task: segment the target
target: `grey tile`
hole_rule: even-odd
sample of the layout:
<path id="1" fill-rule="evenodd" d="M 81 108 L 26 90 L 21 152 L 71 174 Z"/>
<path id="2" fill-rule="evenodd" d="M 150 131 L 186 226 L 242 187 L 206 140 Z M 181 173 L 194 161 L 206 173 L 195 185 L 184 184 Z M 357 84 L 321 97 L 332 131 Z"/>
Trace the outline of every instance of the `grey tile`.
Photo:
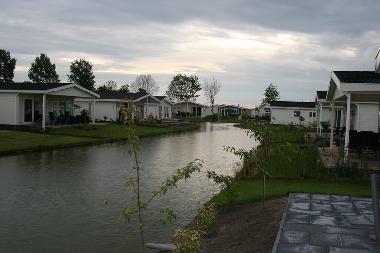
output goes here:
<path id="1" fill-rule="evenodd" d="M 310 215 L 300 214 L 288 214 L 285 219 L 285 222 L 288 223 L 299 223 L 308 224 L 310 221 Z"/>
<path id="2" fill-rule="evenodd" d="M 288 210 L 288 214 L 303 214 L 316 215 L 320 215 L 321 213 L 322 212 L 318 211 L 305 210 L 293 208 L 289 208 Z"/>
<path id="3" fill-rule="evenodd" d="M 329 204 L 328 204 L 312 203 L 311 206 L 311 210 L 314 211 L 332 211 L 332 206 Z"/>
<path id="4" fill-rule="evenodd" d="M 312 200 L 327 202 L 330 202 L 330 195 L 320 194 L 312 194 L 311 197 Z"/>
<path id="5" fill-rule="evenodd" d="M 315 215 L 311 216 L 310 222 L 311 224 L 322 225 L 332 226 L 336 226 L 337 224 L 335 217 L 323 216 L 313 216 Z"/>
<path id="6" fill-rule="evenodd" d="M 310 234 L 309 232 L 297 231 L 292 231 L 288 230 L 283 232 L 280 238 L 280 243 L 295 244 L 309 244 L 310 242 Z"/>
<path id="7" fill-rule="evenodd" d="M 283 231 L 289 231 L 287 230 L 298 231 L 303 231 L 311 233 L 323 233 L 327 231 L 327 226 L 323 226 L 308 224 L 286 223 L 288 224 L 284 224 L 283 229 Z"/>
<path id="8" fill-rule="evenodd" d="M 329 253 L 372 253 L 374 252 L 370 250 L 360 249 L 345 248 L 329 247 L 329 248 Z"/>
<path id="9" fill-rule="evenodd" d="M 278 248 L 277 253 L 327 253 L 327 248 L 322 246 L 315 246 L 307 244 L 304 245 L 280 244 Z"/>
<path id="10" fill-rule="evenodd" d="M 349 221 L 352 225 L 374 225 L 373 220 L 371 222 L 370 217 L 372 216 L 366 215 L 358 215 L 352 216 L 349 215 L 345 216 Z M 373 216 L 371 217 L 373 218 Z"/>
<path id="11" fill-rule="evenodd" d="M 351 197 L 349 196 L 332 195 L 331 195 L 331 202 L 338 202 L 347 201 L 345 202 L 351 201 Z"/>
<path id="12" fill-rule="evenodd" d="M 354 212 L 354 208 L 352 204 L 348 205 L 342 205 L 332 204 L 333 207 L 335 212 L 342 213 Z"/>
<path id="13" fill-rule="evenodd" d="M 341 243 L 341 241 L 338 234 L 322 233 L 312 233 L 311 236 L 311 245 L 333 246 L 337 246 L 338 247 L 342 246 Z"/>
<path id="14" fill-rule="evenodd" d="M 310 203 L 304 202 L 297 202 L 293 203 L 290 203 L 289 208 L 293 209 L 306 210 L 310 210 Z"/>
<path id="15" fill-rule="evenodd" d="M 368 236 L 362 235 L 350 235 L 342 234 L 341 237 L 343 245 L 343 247 L 349 248 L 360 249 L 372 250 L 374 249 L 373 245 L 369 240 Z"/>

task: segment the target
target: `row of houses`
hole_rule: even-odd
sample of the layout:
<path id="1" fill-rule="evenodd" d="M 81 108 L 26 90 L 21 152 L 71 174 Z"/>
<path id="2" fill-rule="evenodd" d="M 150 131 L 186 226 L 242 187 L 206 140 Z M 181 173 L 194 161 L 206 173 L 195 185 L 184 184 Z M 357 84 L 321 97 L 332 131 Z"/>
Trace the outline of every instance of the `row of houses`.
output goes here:
<path id="1" fill-rule="evenodd" d="M 251 110 L 239 106 L 231 105 L 217 105 L 213 108 L 196 102 L 185 102 L 173 103 L 165 96 L 154 96 L 143 92 L 133 93 L 122 91 L 114 91 L 94 92 L 86 89 L 79 85 L 71 83 L 11 83 L 0 85 L 0 128 L 14 128 L 18 126 L 41 126 L 44 130 L 48 125 L 61 124 L 72 124 L 85 122 L 108 121 L 116 121 L 121 119 L 121 109 L 123 105 L 134 104 L 135 117 L 141 120 L 170 118 L 174 116 L 181 116 L 204 117 L 214 114 L 218 114 L 223 117 L 237 117 L 241 116 L 245 113 L 250 114 Z"/>
<path id="2" fill-rule="evenodd" d="M 315 102 L 278 101 L 258 107 L 255 114 L 261 116 L 269 116 L 272 124 L 299 125 L 315 125 L 319 134 L 328 131 L 330 139 L 330 147 L 332 147 L 336 138 L 341 139 L 346 159 L 350 148 L 354 148 L 359 145 L 377 149 L 379 145 L 380 97 L 380 49 L 375 56 L 375 71 L 332 71 L 330 77 L 326 90 L 316 91 Z"/>

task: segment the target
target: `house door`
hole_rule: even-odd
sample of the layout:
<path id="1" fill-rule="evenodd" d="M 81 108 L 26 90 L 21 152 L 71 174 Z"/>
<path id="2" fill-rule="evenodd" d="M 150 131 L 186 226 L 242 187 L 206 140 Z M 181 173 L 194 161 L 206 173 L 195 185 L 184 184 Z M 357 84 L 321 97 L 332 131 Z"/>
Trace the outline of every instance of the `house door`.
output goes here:
<path id="1" fill-rule="evenodd" d="M 24 99 L 24 122 L 33 122 L 33 99 Z"/>

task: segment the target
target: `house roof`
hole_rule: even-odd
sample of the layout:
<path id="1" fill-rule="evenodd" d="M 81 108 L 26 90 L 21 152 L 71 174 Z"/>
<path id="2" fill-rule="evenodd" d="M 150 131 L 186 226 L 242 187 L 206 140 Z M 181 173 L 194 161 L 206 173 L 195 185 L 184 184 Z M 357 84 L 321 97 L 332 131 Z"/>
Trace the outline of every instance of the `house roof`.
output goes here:
<path id="1" fill-rule="evenodd" d="M 142 92 L 136 93 L 132 93 L 125 91 L 98 91 L 100 92 L 96 92 L 100 95 L 100 99 L 122 99 L 135 100 L 147 95 L 149 94 Z"/>
<path id="2" fill-rule="evenodd" d="M 274 107 L 289 107 L 306 108 L 315 108 L 315 102 L 306 102 L 288 101 L 275 101 L 269 104 L 271 105 L 269 106 Z"/>
<path id="3" fill-rule="evenodd" d="M 327 95 L 327 91 L 317 91 L 317 98 L 320 99 L 326 99 Z"/>
<path id="4" fill-rule="evenodd" d="M 0 90 L 47 90 L 53 89 L 61 87 L 68 85 L 72 85 L 72 83 L 36 83 L 20 82 L 14 83 L 8 83 L 0 84 Z"/>
<path id="5" fill-rule="evenodd" d="M 162 100 L 168 97 L 166 96 L 154 96 L 155 98 L 161 101 Z"/>
<path id="6" fill-rule="evenodd" d="M 377 73 L 373 71 L 333 71 L 333 72 L 340 82 L 345 83 L 374 83 L 379 84 L 380 82 L 380 73 Z"/>

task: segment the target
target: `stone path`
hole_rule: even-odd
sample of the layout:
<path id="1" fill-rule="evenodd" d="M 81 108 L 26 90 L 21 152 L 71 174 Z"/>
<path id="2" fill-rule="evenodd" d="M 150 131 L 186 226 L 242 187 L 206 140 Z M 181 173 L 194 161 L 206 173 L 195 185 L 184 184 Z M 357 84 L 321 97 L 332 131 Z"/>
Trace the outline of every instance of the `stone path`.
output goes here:
<path id="1" fill-rule="evenodd" d="M 320 253 L 361 253 L 380 252 L 378 247 L 375 244 L 375 235 L 374 220 L 372 206 L 372 200 L 369 198 L 361 198 L 346 196 L 296 193 L 290 193 L 289 198 L 288 207 L 280 228 L 272 253 L 291 253 L 295 252 Z"/>

